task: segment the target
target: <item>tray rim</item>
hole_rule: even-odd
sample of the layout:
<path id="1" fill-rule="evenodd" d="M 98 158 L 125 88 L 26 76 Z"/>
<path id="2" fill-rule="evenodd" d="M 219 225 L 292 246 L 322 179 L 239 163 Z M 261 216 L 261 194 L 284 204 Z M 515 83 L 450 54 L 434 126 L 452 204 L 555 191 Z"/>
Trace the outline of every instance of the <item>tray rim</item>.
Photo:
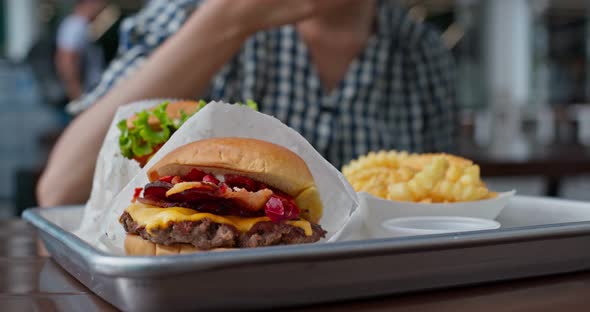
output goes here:
<path id="1" fill-rule="evenodd" d="M 44 234 L 49 235 L 77 254 L 92 269 L 94 274 L 134 278 L 159 277 L 211 269 L 218 269 L 230 266 L 260 264 L 281 261 L 289 261 L 329 260 L 335 258 L 360 258 L 378 255 L 463 248 L 479 246 L 516 243 L 524 241 L 532 241 L 564 238 L 586 234 L 590 234 L 590 221 L 585 221 L 549 224 L 494 230 L 490 230 L 399 238 L 388 238 L 288 246 L 265 247 L 218 253 L 203 253 L 155 257 L 111 255 L 92 246 L 75 235 L 43 217 L 40 212 L 50 209 L 80 209 L 81 206 L 60 206 L 51 208 L 30 208 L 24 211 L 22 217 Z"/>

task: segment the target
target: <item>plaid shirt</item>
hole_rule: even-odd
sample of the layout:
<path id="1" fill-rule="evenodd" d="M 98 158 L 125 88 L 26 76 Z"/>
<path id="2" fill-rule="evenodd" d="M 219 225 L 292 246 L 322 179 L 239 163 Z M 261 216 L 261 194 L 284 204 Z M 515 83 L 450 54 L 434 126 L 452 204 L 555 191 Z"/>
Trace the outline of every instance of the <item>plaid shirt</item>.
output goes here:
<path id="1" fill-rule="evenodd" d="M 442 43 L 439 36 L 425 25 L 415 22 L 390 0 L 379 1 L 376 16 L 376 33 L 370 38 L 364 51 L 352 62 L 345 77 L 331 93 L 325 92 L 305 45 L 292 25 L 256 33 L 246 41 L 239 53 L 217 73 L 203 99 L 233 102 L 252 99 L 258 102 L 261 111 L 276 117 L 306 137 L 315 148 L 337 167 L 362 154 L 381 149 L 395 149 L 416 152 L 438 152 L 451 150 L 457 134 L 457 107 L 454 97 L 454 68 L 451 56 Z M 152 0 L 140 13 L 123 21 L 118 57 L 105 72 L 99 86 L 80 100 L 69 105 L 70 112 L 77 113 L 94 103 L 116 83 L 132 72 L 165 40 L 179 29 L 200 1 L 174 0 Z"/>

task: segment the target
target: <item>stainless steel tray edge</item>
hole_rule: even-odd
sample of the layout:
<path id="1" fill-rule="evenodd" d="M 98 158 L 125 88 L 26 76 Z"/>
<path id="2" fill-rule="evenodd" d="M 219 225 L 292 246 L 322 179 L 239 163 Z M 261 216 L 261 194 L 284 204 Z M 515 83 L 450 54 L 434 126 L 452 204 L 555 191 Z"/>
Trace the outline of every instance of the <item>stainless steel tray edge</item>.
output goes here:
<path id="1" fill-rule="evenodd" d="M 232 252 L 166 257 L 123 257 L 108 255 L 88 245 L 77 237 L 42 217 L 37 209 L 29 209 L 22 216 L 37 228 L 49 251 L 60 265 L 97 294 L 121 309 L 150 311 L 174 301 L 179 309 L 200 308 L 256 308 L 273 307 L 278 301 L 283 306 L 340 300 L 525 277 L 590 269 L 590 250 L 582 248 L 590 243 L 590 222 L 538 226 L 500 231 L 490 231 L 400 239 L 389 239 L 265 248 Z M 283 290 L 286 295 L 276 295 L 272 300 L 260 294 L 270 290 L 269 284 L 274 292 Z M 242 280 L 257 282 L 243 287 L 227 284 Z M 289 276 L 289 283 L 279 283 L 281 277 Z M 193 284 L 202 279 L 209 281 L 206 285 Z M 186 286 L 191 284 L 191 291 L 187 292 Z"/>

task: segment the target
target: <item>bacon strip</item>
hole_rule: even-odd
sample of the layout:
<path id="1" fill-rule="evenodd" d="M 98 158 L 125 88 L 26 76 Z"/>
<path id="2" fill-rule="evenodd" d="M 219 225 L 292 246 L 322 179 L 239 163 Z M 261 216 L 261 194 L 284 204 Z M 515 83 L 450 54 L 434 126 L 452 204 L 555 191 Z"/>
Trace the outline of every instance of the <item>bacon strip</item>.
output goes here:
<path id="1" fill-rule="evenodd" d="M 137 199 L 140 203 L 161 207 L 184 207 L 194 209 L 199 211 L 222 215 L 232 215 L 246 217 L 253 217 L 266 216 L 276 223 L 286 220 L 298 219 L 300 213 L 299 209 L 291 197 L 277 190 L 270 189 L 264 184 L 243 176 L 228 174 L 224 175 L 225 182 L 221 182 L 214 176 L 193 168 L 185 177 L 173 176 L 163 177 L 156 181 L 147 184 L 144 189 L 143 196 Z"/>
<path id="2" fill-rule="evenodd" d="M 264 189 L 254 192 L 250 192 L 244 189 L 241 189 L 237 191 L 232 190 L 231 188 L 227 188 L 227 190 L 221 194 L 221 197 L 235 202 L 245 209 L 252 211 L 256 211 L 264 209 L 265 205 L 273 194 L 272 190 L 268 189 Z"/>
<path id="3" fill-rule="evenodd" d="M 160 181 L 146 185 L 146 191 L 143 196 L 149 201 L 156 202 L 187 203 L 194 207 L 197 203 L 212 202 L 229 202 L 243 210 L 254 212 L 263 210 L 266 204 L 273 194 L 273 191 L 269 189 L 264 189 L 253 192 L 248 191 L 244 189 L 233 189 L 222 183 L 219 186 L 212 183 L 204 182 L 181 182 L 174 185 Z"/>

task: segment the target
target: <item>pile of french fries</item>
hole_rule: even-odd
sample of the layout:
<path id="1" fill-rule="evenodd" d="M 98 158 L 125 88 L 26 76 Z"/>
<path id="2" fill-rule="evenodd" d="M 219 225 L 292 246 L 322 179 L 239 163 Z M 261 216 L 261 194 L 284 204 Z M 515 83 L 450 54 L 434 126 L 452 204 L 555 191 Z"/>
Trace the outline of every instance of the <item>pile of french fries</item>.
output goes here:
<path id="1" fill-rule="evenodd" d="M 426 203 L 449 203 L 481 200 L 495 197 L 496 193 L 490 191 L 482 181 L 480 175 L 480 168 L 470 160 L 449 154 L 410 154 L 406 152 L 388 151 L 372 152 L 353 161 L 343 167 L 342 172 L 357 192 L 366 192 L 378 197 L 390 200 Z"/>

